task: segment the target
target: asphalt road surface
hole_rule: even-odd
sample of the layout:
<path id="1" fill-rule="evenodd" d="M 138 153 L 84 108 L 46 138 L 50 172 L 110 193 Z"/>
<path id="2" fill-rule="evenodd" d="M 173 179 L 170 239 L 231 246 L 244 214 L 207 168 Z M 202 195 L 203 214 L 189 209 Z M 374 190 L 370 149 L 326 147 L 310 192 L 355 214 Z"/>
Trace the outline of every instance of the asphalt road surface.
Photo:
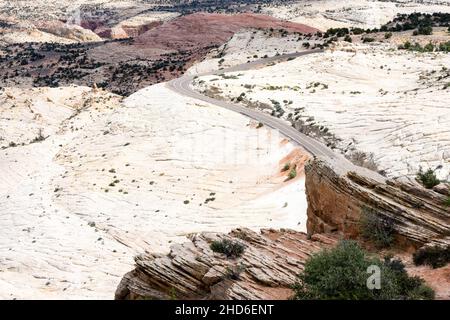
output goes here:
<path id="1" fill-rule="evenodd" d="M 202 94 L 189 87 L 195 77 L 186 75 L 168 82 L 168 86 L 174 91 L 180 94 L 206 102 L 230 110 L 237 112 L 253 119 L 280 132 L 280 133 L 301 146 L 311 154 L 317 156 L 326 156 L 330 158 L 336 158 L 336 153 L 320 142 L 298 131 L 287 122 L 262 112 L 231 103 L 209 97 Z M 228 72 L 244 71 L 267 65 L 268 63 L 275 62 L 285 61 L 291 58 L 296 58 L 314 53 L 323 52 L 323 50 L 311 50 L 307 51 L 299 52 L 270 57 L 239 65 L 225 69 L 207 73 L 199 74 L 198 76 L 212 75 L 215 74 L 219 75 Z"/>

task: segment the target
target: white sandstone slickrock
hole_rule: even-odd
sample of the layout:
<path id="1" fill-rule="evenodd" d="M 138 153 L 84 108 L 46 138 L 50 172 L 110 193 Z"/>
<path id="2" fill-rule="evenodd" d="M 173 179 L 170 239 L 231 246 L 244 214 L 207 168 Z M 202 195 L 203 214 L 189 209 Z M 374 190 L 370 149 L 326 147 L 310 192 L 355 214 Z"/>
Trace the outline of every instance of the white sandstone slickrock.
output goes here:
<path id="1" fill-rule="evenodd" d="M 390 21 L 398 14 L 409 14 L 415 12 L 431 13 L 438 12 L 450 12 L 450 0 L 427 0 L 423 1 L 405 0 L 386 0 L 382 1 L 362 0 L 322 0 L 310 1 L 300 0 L 298 1 L 288 2 L 285 6 L 278 3 L 262 7 L 262 12 L 281 19 L 287 19 L 294 22 L 301 23 L 317 28 L 324 31 L 330 28 L 346 27 L 377 28 Z"/>
<path id="2" fill-rule="evenodd" d="M 287 174 L 280 172 L 285 162 L 295 160 L 302 164 L 309 156 L 266 127 L 261 128 L 241 115 L 178 95 L 162 84 L 139 91 L 122 102 L 118 96 L 84 87 L 25 89 L 6 89 L 0 97 L 3 101 L 0 111 L 1 131 L 0 166 L 2 174 L 0 188 L 0 299 L 27 298 L 61 299 L 82 298 L 111 299 L 123 274 L 132 268 L 134 256 L 144 250 L 166 253 L 171 243 L 185 241 L 185 235 L 202 231 L 227 231 L 242 226 L 257 229 L 268 227 L 306 230 L 306 204 L 303 178 L 300 170 L 297 179 L 285 182 Z M 33 141 L 40 131 L 44 140 Z"/>
<path id="3" fill-rule="evenodd" d="M 437 53 L 429 54 L 406 53 L 387 46 L 348 45 L 340 50 L 329 50 L 324 53 L 313 54 L 260 69 L 231 73 L 227 76 L 206 76 L 196 79 L 196 88 L 200 91 L 208 90 L 228 99 L 233 99 L 245 93 L 245 102 L 258 103 L 274 107 L 274 100 L 285 110 L 284 119 L 290 115 L 303 121 L 306 126 L 321 126 L 322 131 L 334 135 L 337 148 L 344 153 L 350 153 L 356 150 L 374 155 L 375 163 L 390 176 L 415 175 L 421 165 L 425 169 L 443 166 L 438 172 L 440 179 L 446 179 L 450 173 L 450 128 L 448 124 L 450 120 L 449 90 L 445 88 L 448 71 L 450 67 L 450 55 Z"/>

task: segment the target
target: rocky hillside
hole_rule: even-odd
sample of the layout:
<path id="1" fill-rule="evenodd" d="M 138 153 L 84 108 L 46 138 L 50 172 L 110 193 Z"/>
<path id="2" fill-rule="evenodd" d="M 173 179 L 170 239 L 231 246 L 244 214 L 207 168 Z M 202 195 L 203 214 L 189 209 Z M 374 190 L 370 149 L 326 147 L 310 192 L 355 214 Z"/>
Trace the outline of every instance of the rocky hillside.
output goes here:
<path id="1" fill-rule="evenodd" d="M 128 95 L 144 87 L 178 77 L 197 61 L 202 60 L 212 48 L 219 47 L 237 32 L 247 28 L 281 29 L 288 33 L 300 32 L 309 33 L 317 30 L 304 25 L 281 21 L 268 16 L 251 14 L 225 15 L 199 13 L 173 19 L 164 23 L 155 21 L 148 25 L 139 23 L 148 20 L 126 21 L 112 29 L 104 28 L 99 31 L 93 27 L 100 36 L 115 38 L 109 41 L 93 41 L 101 39 L 93 31 L 77 26 L 68 26 L 60 22 L 41 22 L 30 27 L 34 30 L 31 34 L 17 31 L 18 35 L 14 37 L 22 41 L 10 43 L 15 40 L 7 35 L 15 25 L 5 26 L 4 33 L 8 40 L 6 46 L 0 49 L 0 86 L 37 87 L 47 87 L 66 86 L 72 84 L 102 87 L 117 94 Z M 61 42 L 43 43 L 50 39 L 62 39 Z M 79 42 L 83 39 L 93 40 L 89 42 Z M 42 36 L 42 41 L 35 40 Z M 30 39 L 34 43 L 27 43 Z M 25 39 L 20 37 L 25 34 Z"/>
<path id="2" fill-rule="evenodd" d="M 448 237 L 450 233 L 450 208 L 444 204 L 450 192 L 450 185 L 442 183 L 431 190 L 426 189 L 413 179 L 405 178 L 398 178 L 388 179 L 372 171 L 340 162 L 327 159 L 314 159 L 305 166 L 308 207 L 308 230 L 309 234 L 337 232 L 351 238 L 358 238 L 361 234 L 361 228 L 360 223 L 363 210 L 366 208 L 376 213 L 378 217 L 387 219 L 393 223 L 396 235 L 397 246 L 412 249 L 416 249 L 428 243 L 441 242 L 450 245 Z"/>
<path id="3" fill-rule="evenodd" d="M 144 254 L 135 258 L 136 268 L 124 276 L 116 291 L 116 299 L 269 299 L 289 299 L 292 295 L 291 285 L 296 281 L 297 274 L 303 269 L 303 265 L 306 259 L 319 250 L 333 245 L 337 240 L 333 237 L 318 234 L 308 239 L 307 234 L 286 230 L 262 230 L 258 233 L 245 229 L 237 229 L 228 234 L 206 233 L 192 235 L 190 242 L 173 245 L 169 255 Z M 229 258 L 225 254 L 212 252 L 210 246 L 213 241 L 223 241 L 224 239 L 240 243 L 245 248 L 243 253 L 240 257 Z"/>
<path id="4" fill-rule="evenodd" d="M 389 180 L 367 169 L 356 167 L 348 162 L 325 159 L 312 159 L 306 166 L 306 177 L 308 205 L 308 235 L 293 231 L 262 230 L 260 234 L 243 229 L 234 230 L 230 234 L 204 233 L 190 235 L 191 242 L 173 245 L 169 255 L 145 254 L 135 257 L 135 269 L 124 276 L 116 292 L 116 299 L 289 299 L 292 295 L 291 288 L 306 259 L 320 249 L 335 245 L 338 238 L 361 238 L 361 226 L 362 208 L 367 207 L 377 212 L 377 218 L 392 220 L 395 230 L 395 252 L 407 265 L 408 272 L 424 277 L 436 291 L 438 299 L 449 299 L 448 276 L 450 268 L 434 269 L 413 266 L 410 254 L 417 248 L 437 245 L 448 248 L 450 244 L 450 211 L 443 203 L 450 190 L 449 185 L 441 185 L 432 190 L 426 190 L 415 182 L 399 179 Z M 242 256 L 231 258 L 221 253 L 214 252 L 211 244 L 225 239 L 240 244 L 245 248 Z"/>

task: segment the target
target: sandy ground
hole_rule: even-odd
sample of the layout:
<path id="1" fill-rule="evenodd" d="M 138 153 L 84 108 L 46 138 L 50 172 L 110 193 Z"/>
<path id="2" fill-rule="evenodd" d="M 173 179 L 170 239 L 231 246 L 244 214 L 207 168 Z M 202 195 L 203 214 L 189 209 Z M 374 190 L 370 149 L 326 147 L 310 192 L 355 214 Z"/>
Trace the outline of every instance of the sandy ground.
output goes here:
<path id="1" fill-rule="evenodd" d="M 82 87 L 25 90 L 7 89 L 0 97 L 3 101 L 0 112 L 1 132 L 0 166 L 2 173 L 0 188 L 0 299 L 27 298 L 62 299 L 82 298 L 111 299 L 123 273 L 132 269 L 134 255 L 142 251 L 165 252 L 172 241 L 184 241 L 186 234 L 202 231 L 227 231 L 236 227 L 249 227 L 256 230 L 265 227 L 305 230 L 306 202 L 301 169 L 296 179 L 286 182 L 287 172 L 280 172 L 286 162 L 304 163 L 306 157 L 274 131 L 251 122 L 243 116 L 179 96 L 161 84 L 137 92 L 122 103 L 118 97 Z M 34 141 L 40 134 L 44 141 Z"/>
<path id="2" fill-rule="evenodd" d="M 276 100 L 285 111 L 284 117 L 297 117 L 307 124 L 320 126 L 336 136 L 338 149 L 345 153 L 357 150 L 373 155 L 380 169 L 385 170 L 389 176 L 414 175 L 421 166 L 426 168 L 444 165 L 439 174 L 442 179 L 446 178 L 450 171 L 450 131 L 447 124 L 450 119 L 450 108 L 448 104 L 449 92 L 445 87 L 450 61 L 450 55 L 437 53 L 427 54 L 408 53 L 396 50 L 386 44 L 370 46 L 349 46 L 336 50 L 329 50 L 325 53 L 311 55 L 257 70 L 236 73 L 223 77 L 213 76 L 201 77 L 195 81 L 199 91 L 213 88 L 215 93 L 227 99 L 235 99 L 244 93 L 247 102 L 260 102 L 272 107 L 264 111 L 271 112 Z"/>

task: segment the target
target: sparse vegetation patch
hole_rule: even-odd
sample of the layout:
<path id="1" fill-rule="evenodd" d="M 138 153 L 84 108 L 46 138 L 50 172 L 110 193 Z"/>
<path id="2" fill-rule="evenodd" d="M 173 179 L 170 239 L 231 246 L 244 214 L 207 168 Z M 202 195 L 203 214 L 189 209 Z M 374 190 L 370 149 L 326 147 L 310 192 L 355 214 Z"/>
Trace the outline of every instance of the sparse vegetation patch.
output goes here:
<path id="1" fill-rule="evenodd" d="M 224 254 L 229 258 L 235 258 L 240 257 L 243 253 L 245 249 L 244 245 L 237 241 L 233 241 L 228 239 L 224 239 L 220 240 L 217 240 L 212 242 L 210 246 L 211 250 L 215 252 Z"/>
<path id="2" fill-rule="evenodd" d="M 389 218 L 369 208 L 365 207 L 362 210 L 360 222 L 361 235 L 366 239 L 372 242 L 379 248 L 384 248 L 389 247 L 393 243 L 395 230 L 394 226 L 394 222 Z"/>
<path id="3" fill-rule="evenodd" d="M 332 299 L 343 300 L 393 300 L 434 299 L 435 292 L 425 284 L 424 280 L 418 277 L 411 277 L 407 274 L 404 264 L 399 260 L 394 260 L 388 256 L 384 261 L 369 255 L 355 241 L 342 241 L 334 249 L 326 249 L 314 255 L 306 261 L 304 271 L 299 275 L 297 283 L 293 287 L 295 294 L 294 299 L 305 300 L 313 299 L 324 300 Z M 368 269 L 371 265 L 380 269 L 380 288 L 370 290 L 367 286 L 367 280 L 369 276 Z"/>
<path id="4" fill-rule="evenodd" d="M 436 175 L 434 171 L 435 170 L 429 169 L 424 172 L 421 167 L 419 171 L 417 174 L 417 180 L 421 182 L 423 186 L 424 186 L 428 189 L 432 188 L 440 183 L 440 181 L 436 176 Z"/>
<path id="5" fill-rule="evenodd" d="M 413 255 L 413 260 L 416 265 L 428 265 L 434 268 L 439 268 L 445 266 L 450 260 L 450 246 L 440 246 L 437 245 L 433 246 L 427 246 L 420 249 L 416 251 Z"/>

